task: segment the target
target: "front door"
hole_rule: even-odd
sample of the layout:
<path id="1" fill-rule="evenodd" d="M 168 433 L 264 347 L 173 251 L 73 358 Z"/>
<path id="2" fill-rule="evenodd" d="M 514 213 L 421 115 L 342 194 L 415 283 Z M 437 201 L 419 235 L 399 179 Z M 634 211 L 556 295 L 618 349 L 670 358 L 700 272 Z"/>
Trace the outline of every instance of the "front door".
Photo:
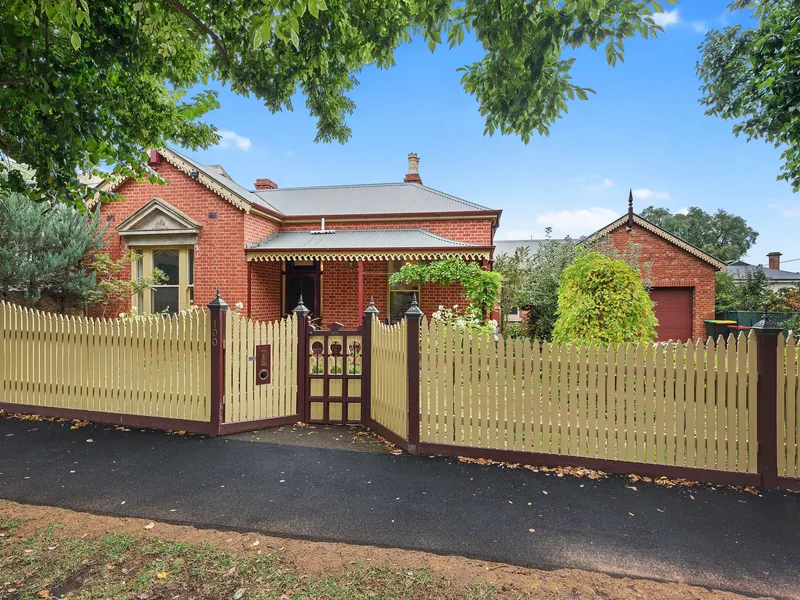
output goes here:
<path id="1" fill-rule="evenodd" d="M 298 305 L 301 294 L 305 306 L 311 311 L 310 316 L 314 319 L 320 317 L 319 270 L 318 261 L 310 262 L 307 264 L 298 264 L 290 262 L 286 272 L 286 279 L 284 305 L 286 313 L 290 312 Z"/>

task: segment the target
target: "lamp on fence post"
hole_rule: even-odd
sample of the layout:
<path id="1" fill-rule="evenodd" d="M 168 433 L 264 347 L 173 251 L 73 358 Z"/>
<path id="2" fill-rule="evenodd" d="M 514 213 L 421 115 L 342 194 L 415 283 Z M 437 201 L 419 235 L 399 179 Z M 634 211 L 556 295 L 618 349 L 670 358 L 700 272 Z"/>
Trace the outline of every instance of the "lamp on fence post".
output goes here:
<path id="1" fill-rule="evenodd" d="M 216 296 L 207 306 L 210 313 L 210 338 L 211 348 L 210 355 L 211 363 L 210 416 L 210 436 L 216 436 L 220 434 L 221 425 L 224 421 L 224 383 L 225 377 L 224 354 L 224 338 L 226 327 L 226 315 L 229 305 L 221 298 L 219 289 L 217 289 Z"/>
<path id="2" fill-rule="evenodd" d="M 414 293 L 411 305 L 405 313 L 405 317 L 407 321 L 407 380 L 408 402 L 408 453 L 413 454 L 419 454 L 420 430 L 420 343 L 419 339 L 420 321 L 423 314 L 418 306 L 416 294 Z"/>
<path id="3" fill-rule="evenodd" d="M 758 374 L 757 391 L 757 425 L 758 453 L 757 457 L 758 471 L 761 476 L 763 486 L 769 488 L 778 488 L 778 468 L 777 464 L 778 454 L 777 431 L 778 407 L 777 381 L 778 337 L 783 331 L 782 327 L 770 319 L 765 307 L 762 319 L 751 327 L 757 335 L 757 370 Z"/>
<path id="4" fill-rule="evenodd" d="M 309 318 L 310 310 L 303 304 L 302 293 L 299 298 L 298 304 L 292 311 L 297 317 L 298 353 L 296 410 L 300 421 L 306 421 L 305 409 L 306 389 L 308 361 L 308 342 L 310 327 Z"/>
<path id="5" fill-rule="evenodd" d="M 362 396 L 362 400 L 361 404 L 362 408 L 362 422 L 368 427 L 372 427 L 371 410 L 371 396 L 372 392 L 371 381 L 372 336 L 372 321 L 377 318 L 379 311 L 374 303 L 374 299 L 371 295 L 369 305 L 363 312 L 362 319 L 362 380 L 361 384 Z"/>

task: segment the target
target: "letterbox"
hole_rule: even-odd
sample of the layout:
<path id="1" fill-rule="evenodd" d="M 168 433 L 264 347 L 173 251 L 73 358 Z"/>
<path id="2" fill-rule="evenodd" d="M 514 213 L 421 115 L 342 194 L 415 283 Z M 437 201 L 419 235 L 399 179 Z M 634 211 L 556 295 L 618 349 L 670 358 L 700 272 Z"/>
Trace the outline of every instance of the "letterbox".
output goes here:
<path id="1" fill-rule="evenodd" d="M 255 353 L 255 371 L 256 385 L 270 384 L 271 380 L 271 347 L 268 343 L 264 345 L 257 345 Z"/>

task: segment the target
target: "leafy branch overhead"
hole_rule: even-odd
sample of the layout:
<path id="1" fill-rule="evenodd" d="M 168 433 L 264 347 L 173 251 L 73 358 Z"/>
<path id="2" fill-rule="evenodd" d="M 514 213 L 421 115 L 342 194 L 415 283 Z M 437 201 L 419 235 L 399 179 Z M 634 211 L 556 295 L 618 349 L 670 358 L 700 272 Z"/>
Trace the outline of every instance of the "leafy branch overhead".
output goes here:
<path id="1" fill-rule="evenodd" d="M 518 134 L 526 143 L 533 134 L 547 134 L 552 123 L 566 112 L 569 100 L 586 99 L 592 91 L 572 81 L 573 51 L 585 46 L 603 50 L 610 65 L 624 59 L 624 40 L 635 36 L 650 37 L 660 30 L 651 16 L 663 7 L 655 0 L 511 0 L 448 2 L 439 0 L 231 0 L 224 2 L 193 0 L 110 0 L 90 4 L 85 0 L 9 0 L 0 6 L 0 152 L 34 169 L 36 193 L 76 204 L 93 192 L 77 179 L 76 172 L 99 174 L 98 167 L 113 164 L 117 175 L 157 177 L 148 171 L 143 149 L 173 143 L 192 149 L 209 147 L 219 140 L 215 128 L 201 119 L 220 104 L 215 91 L 188 92 L 216 78 L 238 94 L 255 96 L 272 112 L 293 108 L 292 99 L 299 90 L 317 124 L 317 141 L 345 141 L 352 135 L 346 119 L 356 107 L 348 94 L 358 82 L 355 76 L 367 66 L 393 67 L 395 49 L 420 34 L 432 49 L 443 44 L 453 47 L 474 38 L 483 46 L 483 58 L 463 67 L 462 84 L 477 99 L 487 133 Z M 11 174 L 3 184 L 19 191 L 27 191 L 21 178 Z"/>

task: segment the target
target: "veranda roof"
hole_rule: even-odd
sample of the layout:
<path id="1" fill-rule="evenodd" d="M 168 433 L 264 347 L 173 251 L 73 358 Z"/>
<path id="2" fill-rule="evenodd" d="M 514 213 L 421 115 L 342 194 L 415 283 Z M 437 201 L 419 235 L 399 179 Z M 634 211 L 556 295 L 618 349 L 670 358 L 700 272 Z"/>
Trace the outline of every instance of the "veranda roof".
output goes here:
<path id="1" fill-rule="evenodd" d="M 426 260 L 454 256 L 470 259 L 490 258 L 492 248 L 451 240 L 437 235 L 426 229 L 416 229 L 285 231 L 278 232 L 247 248 L 249 261 L 294 260 L 370 260 L 411 259 Z"/>

